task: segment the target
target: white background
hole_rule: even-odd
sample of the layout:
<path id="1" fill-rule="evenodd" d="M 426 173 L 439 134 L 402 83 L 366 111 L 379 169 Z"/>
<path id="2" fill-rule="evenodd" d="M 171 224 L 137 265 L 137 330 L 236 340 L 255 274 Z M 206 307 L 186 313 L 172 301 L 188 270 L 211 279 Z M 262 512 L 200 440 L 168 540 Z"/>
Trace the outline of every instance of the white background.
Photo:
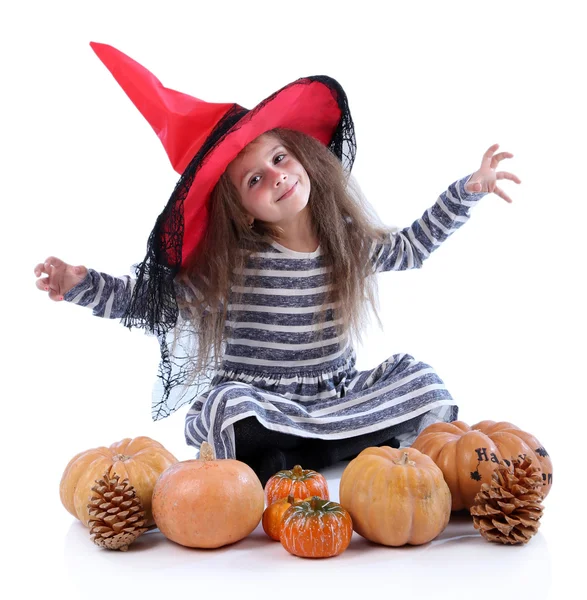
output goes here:
<path id="1" fill-rule="evenodd" d="M 5 548 L 10 552 L 6 581 L 17 586 L 16 598 L 58 593 L 63 598 L 88 598 L 129 588 L 145 598 L 169 594 L 233 593 L 245 581 L 263 598 L 286 575 L 288 591 L 303 585 L 294 575 L 339 596 L 354 586 L 384 594 L 448 597 L 579 597 L 569 589 L 577 582 L 583 525 L 581 513 L 585 495 L 582 448 L 585 395 L 584 251 L 586 128 L 585 60 L 587 44 L 578 2 L 369 2 L 315 1 L 280 2 L 102 2 L 15 2 L 0 9 L 1 91 L 2 311 L 4 318 L 2 449 L 4 464 L 2 503 Z M 495 195 L 485 197 L 469 221 L 418 271 L 380 275 L 380 307 L 384 330 L 368 329 L 358 350 L 359 368 L 371 368 L 395 352 L 408 352 L 435 367 L 461 406 L 460 418 L 470 424 L 483 419 L 508 420 L 533 433 L 552 454 L 555 475 L 539 534 L 524 548 L 495 547 L 484 542 L 466 522 L 453 521 L 441 541 L 423 548 L 392 549 L 369 547 L 356 537 L 347 553 L 330 561 L 302 561 L 267 543 L 259 531 L 239 545 L 214 553 L 188 550 L 161 539 L 124 554 L 101 552 L 60 504 L 57 487 L 65 465 L 76 452 L 141 434 L 155 438 L 183 461 L 194 456 L 182 438 L 185 407 L 164 422 L 150 421 L 150 395 L 159 357 L 156 341 L 77 307 L 49 301 L 35 286 L 34 266 L 50 255 L 120 276 L 144 256 L 147 238 L 177 179 L 156 136 L 89 47 L 90 40 L 112 44 L 151 70 L 167 86 L 212 102 L 236 102 L 248 108 L 300 76 L 326 74 L 335 77 L 347 91 L 359 146 L 354 174 L 384 223 L 404 227 L 418 217 L 450 183 L 478 169 L 483 152 L 495 142 L 516 155 L 501 166 L 519 175 L 523 184 L 503 183 L 514 204 L 509 205 Z M 332 488 L 336 488 L 341 468 L 328 471 Z M 343 566 L 345 577 L 331 573 Z"/>

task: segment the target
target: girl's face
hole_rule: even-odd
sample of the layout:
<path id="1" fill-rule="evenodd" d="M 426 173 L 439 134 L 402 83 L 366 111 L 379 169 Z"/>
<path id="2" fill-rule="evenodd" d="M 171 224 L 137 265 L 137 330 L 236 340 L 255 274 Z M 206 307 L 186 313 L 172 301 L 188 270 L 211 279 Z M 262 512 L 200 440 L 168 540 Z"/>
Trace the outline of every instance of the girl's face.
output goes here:
<path id="1" fill-rule="evenodd" d="M 255 219 L 281 226 L 286 226 L 291 224 L 302 215 L 307 206 L 310 192 L 310 182 L 307 173 L 301 164 L 286 149 L 279 139 L 270 134 L 264 134 L 249 144 L 245 149 L 227 168 L 227 173 L 231 181 L 239 193 L 243 205 L 251 220 Z"/>

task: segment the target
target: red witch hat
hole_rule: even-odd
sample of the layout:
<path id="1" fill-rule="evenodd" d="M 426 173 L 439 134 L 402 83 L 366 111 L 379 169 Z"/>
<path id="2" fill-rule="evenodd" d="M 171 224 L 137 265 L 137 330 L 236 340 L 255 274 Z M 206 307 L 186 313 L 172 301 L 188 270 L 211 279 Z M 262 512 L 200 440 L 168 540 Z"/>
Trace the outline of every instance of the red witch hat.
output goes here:
<path id="1" fill-rule="evenodd" d="M 325 76 L 304 77 L 287 85 L 249 110 L 235 103 L 210 103 L 165 87 L 151 72 L 123 53 L 109 45 L 92 42 L 91 46 L 131 100 L 151 125 L 162 143 L 173 167 L 181 176 L 167 204 L 157 220 L 148 242 L 147 255 L 137 269 L 137 279 L 129 309 L 124 321 L 127 326 L 143 327 L 156 334 L 165 333 L 176 323 L 177 307 L 172 279 L 197 251 L 208 222 L 208 204 L 212 190 L 230 162 L 251 142 L 262 134 L 275 128 L 285 128 L 299 131 L 314 137 L 332 150 L 350 172 L 356 149 L 353 125 L 344 91 L 335 79 Z"/>

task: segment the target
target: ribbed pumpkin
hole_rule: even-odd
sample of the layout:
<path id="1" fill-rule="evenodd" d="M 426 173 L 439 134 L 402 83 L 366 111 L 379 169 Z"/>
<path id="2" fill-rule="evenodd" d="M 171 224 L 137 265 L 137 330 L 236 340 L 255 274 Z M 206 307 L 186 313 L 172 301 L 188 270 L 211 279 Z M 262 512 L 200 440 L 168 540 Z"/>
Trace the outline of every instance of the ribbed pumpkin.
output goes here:
<path id="1" fill-rule="evenodd" d="M 451 512 L 450 492 L 441 471 L 429 457 L 412 448 L 397 449 L 386 446 L 367 448 L 348 464 L 343 472 L 340 483 L 340 502 L 350 513 L 355 531 L 370 541 L 389 546 L 416 545 L 425 544 L 438 536 L 448 524 Z"/>
<path id="2" fill-rule="evenodd" d="M 215 459 L 212 447 L 204 441 L 198 459 L 179 462 L 167 469 L 158 479 L 153 494 L 153 515 L 157 526 L 168 539 L 185 546 L 196 548 L 216 548 L 239 541 L 251 533 L 261 521 L 264 507 L 264 492 L 259 478 L 247 464 L 234 459 Z"/>
<path id="3" fill-rule="evenodd" d="M 329 496 L 327 481 L 323 475 L 311 469 L 304 469 L 299 465 L 295 465 L 292 469 L 279 471 L 268 480 L 265 486 L 265 495 L 268 507 L 279 499 L 292 495 L 296 498 L 305 498 L 316 496 L 328 500 Z"/>
<path id="4" fill-rule="evenodd" d="M 283 515 L 280 534 L 280 541 L 287 551 L 297 556 L 311 558 L 323 558 L 336 556 L 345 551 L 349 544 L 353 533 L 353 523 L 348 511 L 339 504 L 335 502 L 314 496 L 301 501 L 297 501 L 287 509 Z"/>
<path id="5" fill-rule="evenodd" d="M 475 495 L 479 492 L 483 483 L 490 483 L 493 472 L 503 459 L 508 464 L 512 459 L 526 456 L 541 469 L 543 481 L 542 491 L 546 497 L 552 485 L 552 461 L 542 445 L 535 437 L 509 422 L 498 422 L 486 420 L 470 426 L 460 420 L 450 423 L 434 423 L 425 428 L 411 446 L 429 456 L 442 470 L 451 491 L 452 499 L 452 510 L 470 509 L 474 502 Z"/>
<path id="6" fill-rule="evenodd" d="M 146 436 L 126 438 L 107 447 L 103 446 L 80 452 L 71 459 L 64 470 L 60 484 L 60 498 L 65 508 L 89 528 L 89 514 L 87 506 L 91 495 L 91 487 L 111 468 L 111 472 L 119 475 L 121 480 L 128 478 L 145 510 L 148 527 L 154 523 L 151 508 L 153 490 L 157 479 L 162 472 L 178 460 L 158 442 Z"/>

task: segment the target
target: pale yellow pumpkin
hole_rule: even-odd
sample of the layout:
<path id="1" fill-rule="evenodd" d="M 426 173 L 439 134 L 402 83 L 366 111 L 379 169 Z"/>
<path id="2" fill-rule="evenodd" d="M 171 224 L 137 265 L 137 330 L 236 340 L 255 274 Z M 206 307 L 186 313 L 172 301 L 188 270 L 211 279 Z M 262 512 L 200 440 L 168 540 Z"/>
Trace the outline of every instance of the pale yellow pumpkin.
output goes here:
<path id="1" fill-rule="evenodd" d="M 450 492 L 441 471 L 429 457 L 411 448 L 398 449 L 384 446 L 367 448 L 348 464 L 343 472 L 340 483 L 340 503 L 350 513 L 355 531 L 370 541 L 389 546 L 416 545 L 424 544 L 436 538 L 447 526 L 451 512 L 451 501 Z"/>
<path id="2" fill-rule="evenodd" d="M 153 490 L 159 475 L 178 460 L 158 442 L 146 436 L 126 438 L 107 447 L 103 446 L 80 452 L 71 459 L 65 469 L 60 482 L 60 498 L 65 508 L 89 528 L 89 514 L 87 506 L 95 481 L 101 479 L 107 471 L 118 474 L 122 480 L 128 478 L 130 483 L 134 488 L 146 512 L 147 526 L 154 524 L 151 508 Z"/>

